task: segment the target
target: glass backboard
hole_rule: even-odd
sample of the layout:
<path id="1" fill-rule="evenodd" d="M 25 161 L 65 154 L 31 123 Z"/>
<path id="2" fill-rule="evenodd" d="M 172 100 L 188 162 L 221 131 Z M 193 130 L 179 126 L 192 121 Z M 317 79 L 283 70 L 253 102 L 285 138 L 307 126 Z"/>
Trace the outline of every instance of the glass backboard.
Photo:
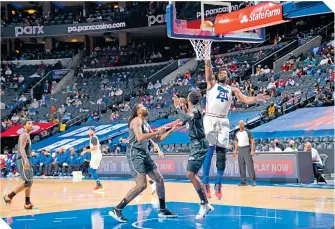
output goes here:
<path id="1" fill-rule="evenodd" d="M 169 37 L 177 39 L 203 39 L 210 40 L 218 42 L 238 42 L 259 43 L 265 41 L 265 28 L 256 29 L 251 31 L 247 31 L 235 33 L 231 33 L 218 35 L 215 35 L 213 29 L 211 32 L 210 30 L 204 31 L 200 29 L 203 21 L 211 21 L 214 25 L 215 17 L 215 13 L 228 13 L 234 10 L 238 10 L 239 5 L 232 5 L 232 3 L 226 2 L 201 2 L 199 12 L 195 12 L 198 19 L 194 20 L 178 19 L 176 11 L 175 2 L 170 2 L 166 9 L 167 33 Z M 206 5 L 210 5 L 211 9 L 206 11 Z M 187 4 L 196 4 L 196 2 L 190 2 Z"/>

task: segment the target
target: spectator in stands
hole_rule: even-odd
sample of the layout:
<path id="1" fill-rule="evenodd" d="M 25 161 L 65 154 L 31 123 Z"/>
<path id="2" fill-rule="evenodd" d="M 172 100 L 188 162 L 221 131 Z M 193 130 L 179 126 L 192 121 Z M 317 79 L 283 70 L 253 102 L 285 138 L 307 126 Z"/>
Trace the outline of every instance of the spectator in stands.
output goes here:
<path id="1" fill-rule="evenodd" d="M 58 108 L 57 112 L 61 114 L 62 116 L 65 112 L 65 107 L 66 106 L 62 105 Z"/>
<path id="2" fill-rule="evenodd" d="M 295 81 L 291 78 L 293 77 L 289 77 L 287 83 L 286 81 L 286 86 L 294 86 L 295 85 Z"/>
<path id="3" fill-rule="evenodd" d="M 316 62 L 317 63 L 315 58 L 312 57 L 314 56 L 308 56 L 304 61 L 305 64 L 310 65 L 314 67 L 316 66 Z"/>
<path id="4" fill-rule="evenodd" d="M 316 107 L 320 107 L 324 106 L 325 102 L 326 102 L 326 98 L 324 94 L 323 93 L 322 89 L 319 89 L 317 96 L 315 97 L 314 106 Z"/>
<path id="5" fill-rule="evenodd" d="M 27 98 L 22 94 L 18 101 L 20 102 L 24 102 L 23 103 L 27 101 Z"/>
<path id="6" fill-rule="evenodd" d="M 5 73 L 6 76 L 11 76 L 12 74 L 12 70 L 7 66 Z"/>
<path id="7" fill-rule="evenodd" d="M 309 142 L 307 142 L 304 147 L 304 150 L 308 152 L 311 152 L 312 159 L 313 165 L 313 170 L 314 176 L 317 180 L 318 179 L 318 175 L 322 175 L 321 174 L 317 174 L 317 170 L 320 168 L 324 168 L 323 167 L 322 161 L 318 152 L 316 149 L 312 148 L 312 144 Z"/>
<path id="8" fill-rule="evenodd" d="M 147 87 L 148 90 L 152 90 L 154 87 L 152 83 L 150 81 Z"/>
<path id="9" fill-rule="evenodd" d="M 65 148 L 61 147 L 63 148 L 58 149 L 57 152 L 57 156 L 56 160 L 55 169 L 56 176 L 59 175 L 61 176 L 66 173 L 67 167 L 68 169 L 68 164 L 66 163 L 68 159 L 68 156 L 66 152 Z M 59 174 L 59 169 L 60 167 L 62 171 Z"/>
<path id="10" fill-rule="evenodd" d="M 277 87 L 276 86 L 275 79 L 273 78 L 271 78 L 271 82 L 268 84 L 267 89 L 269 91 L 274 90 L 272 89 Z"/>
<path id="11" fill-rule="evenodd" d="M 271 71 L 267 65 L 265 65 L 265 67 L 261 69 L 261 73 L 259 74 L 267 74 L 271 72 Z"/>
<path id="12" fill-rule="evenodd" d="M 274 139 L 274 143 L 275 143 L 277 148 L 278 148 L 282 151 L 286 150 L 285 149 L 285 146 L 284 145 L 280 143 L 278 138 L 276 138 Z"/>
<path id="13" fill-rule="evenodd" d="M 288 147 L 283 151 L 285 152 L 297 152 L 298 151 L 294 140 L 290 140 L 289 143 Z"/>
<path id="14" fill-rule="evenodd" d="M 32 103 L 31 102 L 31 107 L 37 109 L 39 106 L 39 104 L 37 100 L 36 99 L 35 97 Z"/>
<path id="15" fill-rule="evenodd" d="M 34 151 L 32 151 L 32 154 L 30 159 L 31 165 L 33 169 L 35 175 L 39 176 L 41 174 L 40 167 L 40 158 L 38 154 Z"/>
<path id="16" fill-rule="evenodd" d="M 115 96 L 121 96 L 123 93 L 123 91 L 119 88 L 118 88 L 115 93 Z"/>
<path id="17" fill-rule="evenodd" d="M 332 68 L 331 67 L 328 71 L 327 76 L 325 80 L 327 85 L 328 85 L 328 83 L 330 84 L 334 82 L 335 80 L 335 75 Z"/>
<path id="18" fill-rule="evenodd" d="M 266 109 L 266 117 L 264 118 L 266 122 L 274 119 L 278 116 L 278 109 L 276 105 L 275 105 L 273 101 Z"/>
<path id="19" fill-rule="evenodd" d="M 75 150 L 72 146 L 70 149 L 70 155 L 67 160 L 68 168 L 68 174 L 66 175 L 71 176 L 73 171 L 79 171 L 80 169 L 80 163 L 78 154 L 75 153 Z"/>
<path id="20" fill-rule="evenodd" d="M 273 141 L 271 141 L 269 147 L 269 152 L 282 152 L 282 150 L 275 145 L 277 144 Z"/>
<path id="21" fill-rule="evenodd" d="M 46 93 L 50 92 L 49 91 L 49 85 L 48 80 L 46 80 L 43 86 L 45 94 Z"/>
<path id="22" fill-rule="evenodd" d="M 84 153 L 86 154 L 80 156 L 79 160 L 81 165 L 82 173 L 84 176 L 88 176 L 88 169 L 91 158 L 91 154 L 88 152 Z"/>
<path id="23" fill-rule="evenodd" d="M 155 89 L 161 88 L 161 84 L 158 79 L 154 86 Z"/>
<path id="24" fill-rule="evenodd" d="M 15 112 L 11 118 L 11 122 L 12 120 L 13 124 L 18 124 L 20 120 L 20 118 Z"/>
<path id="25" fill-rule="evenodd" d="M 285 61 L 281 69 L 283 73 L 284 72 L 285 72 L 289 70 L 289 64 L 287 60 L 286 63 Z"/>

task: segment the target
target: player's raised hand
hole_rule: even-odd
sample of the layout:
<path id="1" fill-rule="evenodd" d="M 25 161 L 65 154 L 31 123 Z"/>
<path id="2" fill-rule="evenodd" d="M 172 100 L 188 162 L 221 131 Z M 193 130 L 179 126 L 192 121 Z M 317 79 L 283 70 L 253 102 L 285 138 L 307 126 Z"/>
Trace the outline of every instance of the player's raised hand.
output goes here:
<path id="1" fill-rule="evenodd" d="M 181 106 L 183 107 L 186 106 L 186 102 L 185 98 L 179 98 L 180 107 Z"/>
<path id="2" fill-rule="evenodd" d="M 180 106 L 180 99 L 175 95 L 174 94 L 173 99 L 175 108 L 179 108 Z"/>
<path id="3" fill-rule="evenodd" d="M 163 134 L 166 133 L 166 128 L 162 127 L 161 127 L 157 129 L 157 133 L 159 134 Z"/>
<path id="4" fill-rule="evenodd" d="M 270 96 L 263 94 L 258 94 L 256 97 L 257 101 L 260 102 L 264 102 L 264 103 L 271 98 L 270 97 Z"/>
<path id="5" fill-rule="evenodd" d="M 182 123 L 180 122 L 176 123 L 178 124 L 173 125 L 171 130 L 174 131 L 178 129 L 182 126 Z"/>

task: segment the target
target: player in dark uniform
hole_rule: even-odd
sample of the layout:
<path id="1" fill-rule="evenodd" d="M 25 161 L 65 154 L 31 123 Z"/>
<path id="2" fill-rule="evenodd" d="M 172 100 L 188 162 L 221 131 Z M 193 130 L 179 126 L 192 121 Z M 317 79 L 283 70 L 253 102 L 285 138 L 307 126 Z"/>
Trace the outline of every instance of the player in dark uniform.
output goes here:
<path id="1" fill-rule="evenodd" d="M 135 178 L 136 186 L 131 189 L 126 196 L 116 207 L 112 208 L 109 214 L 111 216 L 119 222 L 127 222 L 128 220 L 123 216 L 122 211 L 123 208 L 143 191 L 146 189 L 147 184 L 146 175 L 156 182 L 157 194 L 159 199 L 160 207 L 158 217 L 176 217 L 178 216 L 168 210 L 165 205 L 165 191 L 163 178 L 156 165 L 150 156 L 148 147 L 150 139 L 156 142 L 162 141 L 166 138 L 175 130 L 180 126 L 175 124 L 168 132 L 165 128 L 159 128 L 154 131 L 152 131 L 149 125 L 145 120 L 148 115 L 148 111 L 141 103 L 133 107 L 132 114 L 129 119 L 129 146 L 127 152 L 127 158 L 132 176 Z"/>
<path id="2" fill-rule="evenodd" d="M 33 182 L 33 169 L 30 162 L 31 153 L 32 151 L 31 146 L 30 133 L 33 128 L 32 120 L 25 120 L 23 127 L 24 131 L 19 137 L 19 147 L 17 155 L 17 165 L 19 173 L 24 183 L 18 187 L 12 192 L 7 195 L 3 196 L 4 201 L 6 205 L 10 204 L 15 195 L 19 193 L 25 189 L 25 200 L 24 209 L 32 209 L 33 205 L 30 201 L 30 197 L 31 189 Z"/>
<path id="3" fill-rule="evenodd" d="M 205 217 L 215 209 L 210 203 L 209 205 L 207 198 L 203 189 L 202 184 L 197 174 L 201 168 L 205 159 L 207 151 L 209 146 L 204 130 L 203 121 L 204 113 L 200 105 L 202 98 L 200 91 L 196 90 L 192 90 L 189 94 L 187 98 L 187 105 L 184 99 L 180 99 L 176 96 L 174 96 L 173 101 L 178 113 L 179 118 L 182 122 L 182 123 L 187 125 L 189 132 L 189 137 L 191 141 L 190 147 L 190 151 L 187 168 L 187 177 L 192 183 L 199 196 L 201 202 L 199 211 L 195 219 L 201 219 Z"/>

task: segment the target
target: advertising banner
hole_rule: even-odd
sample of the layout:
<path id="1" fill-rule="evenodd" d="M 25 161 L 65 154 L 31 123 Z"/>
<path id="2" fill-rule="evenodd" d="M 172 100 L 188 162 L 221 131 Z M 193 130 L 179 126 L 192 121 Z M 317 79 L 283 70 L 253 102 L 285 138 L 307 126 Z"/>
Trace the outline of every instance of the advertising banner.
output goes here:
<path id="1" fill-rule="evenodd" d="M 46 26 L 25 26 L 7 27 L 1 28 L 1 37 L 5 38 L 14 37 L 24 37 L 53 36 L 81 34 L 85 34 L 99 32 L 108 32 L 123 29 L 127 27 L 126 22 L 119 22 L 115 23 L 107 22 L 91 22 L 93 23 L 70 24 Z"/>
<path id="2" fill-rule="evenodd" d="M 258 154 L 254 156 L 254 161 L 256 176 L 257 178 L 281 178 L 285 179 L 289 178 L 293 179 L 297 178 L 297 169 L 296 156 L 293 154 L 287 154 L 283 155 L 279 154 L 263 153 L 265 154 Z M 187 178 L 186 177 L 186 172 L 188 160 L 188 155 L 184 154 L 183 155 L 177 154 L 179 155 L 167 155 L 163 158 L 159 158 L 156 154 L 152 156 L 158 168 L 163 175 L 173 175 Z M 98 171 L 101 175 L 130 175 L 128 162 L 125 156 L 104 156 Z M 226 168 L 224 173 L 224 177 L 232 177 L 238 179 L 240 176 L 238 162 L 237 158 L 233 158 L 232 155 L 227 155 Z M 211 178 L 216 176 L 216 155 L 214 155 L 212 159 L 212 164 L 210 173 Z M 202 177 L 202 168 L 198 173 Z"/>
<path id="3" fill-rule="evenodd" d="M 154 25 L 166 24 L 166 14 L 161 14 L 157 15 L 151 15 L 147 17 L 148 19 L 148 25 L 150 28 L 153 24 Z M 204 16 L 207 17 L 211 17 L 216 15 L 219 14 L 227 13 L 229 11 L 228 7 L 224 6 L 217 6 L 217 8 L 205 10 L 204 12 Z M 238 10 L 240 5 L 236 4 L 235 5 L 231 5 L 232 9 L 232 11 Z M 201 12 L 197 12 L 196 17 L 197 19 L 201 18 Z M 200 24 L 200 19 L 199 21 L 199 26 Z"/>
<path id="4" fill-rule="evenodd" d="M 23 126 L 21 125 L 16 125 L 2 133 L 1 132 L 1 137 L 13 137 L 18 136 L 23 133 Z M 32 134 L 37 134 L 44 130 L 46 130 L 56 125 L 54 124 L 56 123 L 34 123 L 33 125 L 33 129 L 31 133 Z"/>
<path id="5" fill-rule="evenodd" d="M 52 73 L 52 79 L 55 80 L 59 80 L 63 78 L 69 71 L 68 69 L 63 69 L 61 70 L 53 70 Z"/>
<path id="6" fill-rule="evenodd" d="M 189 60 L 189 58 L 185 58 L 183 59 L 179 59 L 178 62 L 178 67 L 180 67 L 187 63 Z"/>
<path id="7" fill-rule="evenodd" d="M 269 2 L 260 4 L 232 12 L 228 14 L 221 14 L 217 16 L 215 21 L 214 30 L 216 35 L 225 34 L 234 32 L 238 32 L 256 29 L 285 22 L 286 22 L 283 18 L 282 4 L 276 4 Z"/>

